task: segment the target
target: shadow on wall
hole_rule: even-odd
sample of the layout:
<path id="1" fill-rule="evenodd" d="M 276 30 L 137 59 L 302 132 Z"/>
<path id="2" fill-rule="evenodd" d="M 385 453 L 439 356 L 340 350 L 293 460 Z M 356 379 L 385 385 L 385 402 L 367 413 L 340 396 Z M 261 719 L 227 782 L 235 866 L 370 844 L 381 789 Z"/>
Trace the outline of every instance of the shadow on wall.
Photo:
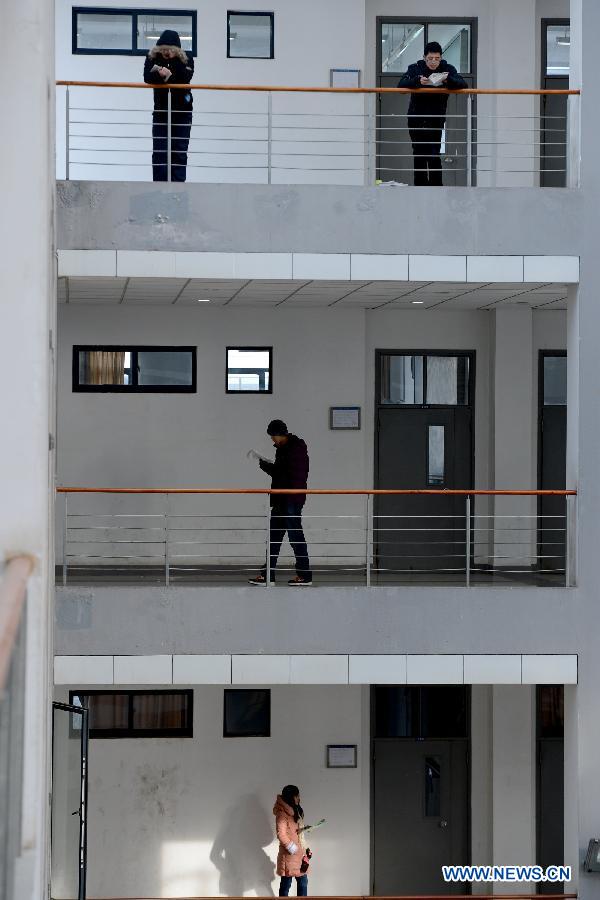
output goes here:
<path id="1" fill-rule="evenodd" d="M 210 853 L 210 860 L 220 872 L 219 885 L 219 893 L 228 896 L 241 896 L 247 891 L 255 890 L 257 896 L 274 896 L 271 882 L 274 877 L 274 865 L 264 848 L 271 844 L 274 836 L 270 820 L 256 795 L 249 794 L 241 797 L 238 803 L 227 810 Z"/>

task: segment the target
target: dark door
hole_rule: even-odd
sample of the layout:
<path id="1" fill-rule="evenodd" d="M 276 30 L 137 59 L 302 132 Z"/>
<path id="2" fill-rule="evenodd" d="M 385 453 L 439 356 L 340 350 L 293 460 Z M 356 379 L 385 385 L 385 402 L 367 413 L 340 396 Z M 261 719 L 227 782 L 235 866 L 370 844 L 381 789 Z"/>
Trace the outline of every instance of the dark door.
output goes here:
<path id="1" fill-rule="evenodd" d="M 538 753 L 537 786 L 537 863 L 544 867 L 564 864 L 564 689 L 562 685 L 546 685 L 537 687 Z M 544 894 L 561 894 L 564 890 L 564 883 L 547 883 L 538 884 L 538 892 Z"/>
<path id="2" fill-rule="evenodd" d="M 473 354 L 446 355 L 389 353 L 381 352 L 378 358 L 379 377 L 376 446 L 376 485 L 378 489 L 463 490 L 472 488 L 473 468 L 472 414 L 471 401 L 473 394 Z M 374 525 L 375 566 L 381 575 L 438 571 L 461 573 L 466 570 L 466 498 L 462 496 L 441 495 L 385 495 L 376 497 Z"/>
<path id="3" fill-rule="evenodd" d="M 540 383 L 539 398 L 539 490 L 564 490 L 566 486 L 567 360 L 565 351 L 542 351 L 540 355 L 539 376 Z M 558 496 L 546 496 L 539 499 L 538 508 L 539 515 L 538 538 L 541 571 L 565 570 L 566 530 L 566 498 Z"/>
<path id="4" fill-rule="evenodd" d="M 434 740 L 398 741 L 375 740 L 374 745 L 374 894 L 381 896 L 424 894 L 447 894 L 464 892 L 464 885 L 443 882 L 442 865 L 466 864 L 468 859 L 467 799 L 468 795 L 467 741 Z"/>
<path id="5" fill-rule="evenodd" d="M 540 186 L 561 187 L 566 185 L 567 153 L 567 129 L 568 95 L 546 95 L 541 98 L 540 147 Z M 545 90 L 567 90 L 569 86 L 570 28 L 569 19 L 558 19 L 554 20 L 542 19 L 542 62 L 541 87 Z"/>
<path id="6" fill-rule="evenodd" d="M 418 61 L 422 57 L 426 42 L 436 40 L 442 45 L 444 58 L 458 69 L 470 86 L 474 86 L 475 35 L 476 31 L 473 21 L 445 19 L 423 19 L 417 20 L 387 17 L 378 19 L 377 54 L 378 64 L 377 87 L 397 87 L 399 79 L 411 63 Z M 408 130 L 407 114 L 410 94 L 377 94 L 377 126 L 378 130 L 377 153 L 377 178 L 383 181 L 396 181 L 412 185 L 414 181 L 412 147 Z M 448 186 L 467 185 L 467 95 L 460 94 L 449 96 L 445 129 L 442 138 L 442 153 L 443 183 Z"/>
<path id="7" fill-rule="evenodd" d="M 57 900 L 86 900 L 87 846 L 87 819 L 88 710 L 55 701 L 53 708 L 51 853 L 51 896 Z"/>

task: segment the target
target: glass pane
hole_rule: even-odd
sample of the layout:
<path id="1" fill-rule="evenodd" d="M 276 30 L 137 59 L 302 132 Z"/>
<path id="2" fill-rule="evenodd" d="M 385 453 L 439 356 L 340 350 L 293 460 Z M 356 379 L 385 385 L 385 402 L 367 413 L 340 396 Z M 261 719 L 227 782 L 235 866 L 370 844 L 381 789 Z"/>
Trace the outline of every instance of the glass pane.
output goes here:
<path id="1" fill-rule="evenodd" d="M 227 352 L 227 391 L 244 391 L 265 392 L 270 390 L 270 350 L 255 350 L 233 349 L 229 348 Z"/>
<path id="2" fill-rule="evenodd" d="M 570 25 L 548 25 L 546 35 L 546 74 L 559 76 L 568 77 L 570 70 Z"/>
<path id="3" fill-rule="evenodd" d="M 543 401 L 544 405 L 556 405 L 563 406 L 567 404 L 567 356 L 545 356 L 543 360 Z"/>
<path id="4" fill-rule="evenodd" d="M 87 695 L 83 694 L 75 695 L 72 702 L 74 706 L 83 706 L 89 709 L 89 727 L 91 732 L 95 730 L 128 729 L 128 717 L 129 699 L 127 695 L 114 693 Z"/>
<path id="5" fill-rule="evenodd" d="M 176 694 L 138 694 L 133 697 L 133 729 L 138 730 L 148 730 L 185 729 L 188 724 L 188 695 Z"/>
<path id="6" fill-rule="evenodd" d="M 444 466 L 445 438 L 445 426 L 441 425 L 430 425 L 428 428 L 428 466 L 427 483 L 431 486 L 438 486 L 443 485 L 445 478 Z"/>
<path id="7" fill-rule="evenodd" d="M 80 818 L 79 814 L 81 795 L 81 749 L 82 715 L 55 708 L 53 712 L 53 767 L 52 790 L 52 843 L 51 896 L 58 898 L 77 898 L 79 894 L 79 864 Z"/>
<path id="8" fill-rule="evenodd" d="M 192 385 L 192 353 L 188 351 L 138 351 L 138 385 L 168 385 L 187 386 Z"/>
<path id="9" fill-rule="evenodd" d="M 77 13 L 77 49 L 113 50 L 132 50 L 132 16 L 128 14 L 123 14 Z"/>
<path id="10" fill-rule="evenodd" d="M 410 405 L 423 403 L 423 356 L 390 355 L 382 357 L 381 370 L 381 404 L 395 404 Z"/>
<path id="11" fill-rule="evenodd" d="M 427 395 L 426 402 L 430 404 L 451 405 L 463 405 L 468 404 L 469 357 L 452 357 L 432 356 L 427 358 Z"/>
<path id="12" fill-rule="evenodd" d="M 425 758 L 425 815 L 437 817 L 441 816 L 441 763 L 439 757 L 431 757 L 429 756 Z"/>
<path id="13" fill-rule="evenodd" d="M 167 29 L 174 30 L 179 34 L 182 49 L 192 51 L 193 23 L 191 16 L 156 15 L 152 13 L 144 13 L 137 16 L 137 48 L 146 51 L 153 47 L 163 31 Z"/>
<path id="14" fill-rule="evenodd" d="M 564 690 L 562 685 L 546 685 L 538 687 L 539 717 L 539 738 L 558 737 L 564 737 Z"/>
<path id="15" fill-rule="evenodd" d="M 79 351 L 79 385 L 125 385 L 130 383 L 130 354 L 120 350 L 95 350 L 91 351 Z"/>
<path id="16" fill-rule="evenodd" d="M 392 72 L 405 72 L 410 64 L 415 62 L 423 56 L 425 41 L 425 28 L 423 24 L 407 23 L 383 22 L 381 28 L 381 73 Z"/>
<path id="17" fill-rule="evenodd" d="M 464 738 L 468 736 L 467 715 L 467 692 L 463 686 L 434 686 L 421 688 L 421 713 L 420 736 L 424 738 Z"/>
<path id="18" fill-rule="evenodd" d="M 247 15 L 234 13 L 229 15 L 229 57 L 266 58 L 271 58 L 271 16 L 265 15 Z"/>
<path id="19" fill-rule="evenodd" d="M 471 72 L 470 53 L 470 43 L 471 29 L 469 24 L 463 23 L 439 23 L 428 25 L 427 41 L 437 41 L 442 47 L 443 58 L 460 72 L 467 73 Z"/>
<path id="20" fill-rule="evenodd" d="M 401 737 L 418 737 L 418 714 L 419 710 L 418 693 L 418 688 L 396 686 L 384 687 L 376 687 L 375 712 L 376 710 L 375 733 L 376 738 Z"/>
<path id="21" fill-rule="evenodd" d="M 270 696 L 268 690 L 226 690 L 224 696 L 224 736 L 270 736 Z"/>

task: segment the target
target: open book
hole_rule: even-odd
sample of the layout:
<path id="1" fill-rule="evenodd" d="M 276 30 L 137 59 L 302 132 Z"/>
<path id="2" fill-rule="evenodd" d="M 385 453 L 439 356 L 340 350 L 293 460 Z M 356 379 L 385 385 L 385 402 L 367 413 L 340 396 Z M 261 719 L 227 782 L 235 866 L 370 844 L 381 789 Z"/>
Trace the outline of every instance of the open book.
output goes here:
<path id="1" fill-rule="evenodd" d="M 446 72 L 433 72 L 427 77 L 432 86 L 438 87 L 444 83 L 447 79 L 448 73 Z"/>
<path id="2" fill-rule="evenodd" d="M 321 826 L 325 823 L 326 819 L 322 819 L 317 822 L 311 825 L 310 824 L 305 826 L 301 829 L 304 832 L 308 832 L 313 830 Z"/>
<path id="3" fill-rule="evenodd" d="M 273 461 L 257 453 L 255 450 L 251 449 L 247 453 L 246 455 L 248 459 L 252 459 L 259 460 L 266 462 L 272 463 Z"/>

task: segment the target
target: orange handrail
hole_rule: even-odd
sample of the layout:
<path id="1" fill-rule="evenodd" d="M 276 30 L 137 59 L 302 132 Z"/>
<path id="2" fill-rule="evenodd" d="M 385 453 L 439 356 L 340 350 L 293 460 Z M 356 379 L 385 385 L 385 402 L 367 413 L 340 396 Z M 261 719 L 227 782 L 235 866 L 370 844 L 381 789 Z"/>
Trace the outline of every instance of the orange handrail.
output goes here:
<path id="1" fill-rule="evenodd" d="M 335 495 L 414 495 L 497 496 L 577 496 L 577 490 L 550 490 L 438 489 L 306 489 L 230 488 L 126 488 L 104 487 L 82 487 L 62 486 L 55 489 L 58 493 L 154 494 L 252 494 L 265 495 L 269 494 Z"/>
<path id="2" fill-rule="evenodd" d="M 422 90 L 418 88 L 366 87 L 361 88 L 277 86 L 253 85 L 178 84 L 169 85 L 165 84 L 157 85 L 142 83 L 120 82 L 105 82 L 62 80 L 56 80 L 56 86 L 84 86 L 88 87 L 150 89 L 175 88 L 212 91 L 244 91 L 267 92 L 312 93 L 344 93 L 355 94 L 388 93 L 416 93 Z M 450 90 L 446 88 L 427 88 L 428 93 L 486 95 L 529 95 L 533 96 L 546 95 L 580 95 L 580 89 L 566 89 L 562 90 L 552 89 L 485 89 L 471 88 L 455 90 Z"/>

